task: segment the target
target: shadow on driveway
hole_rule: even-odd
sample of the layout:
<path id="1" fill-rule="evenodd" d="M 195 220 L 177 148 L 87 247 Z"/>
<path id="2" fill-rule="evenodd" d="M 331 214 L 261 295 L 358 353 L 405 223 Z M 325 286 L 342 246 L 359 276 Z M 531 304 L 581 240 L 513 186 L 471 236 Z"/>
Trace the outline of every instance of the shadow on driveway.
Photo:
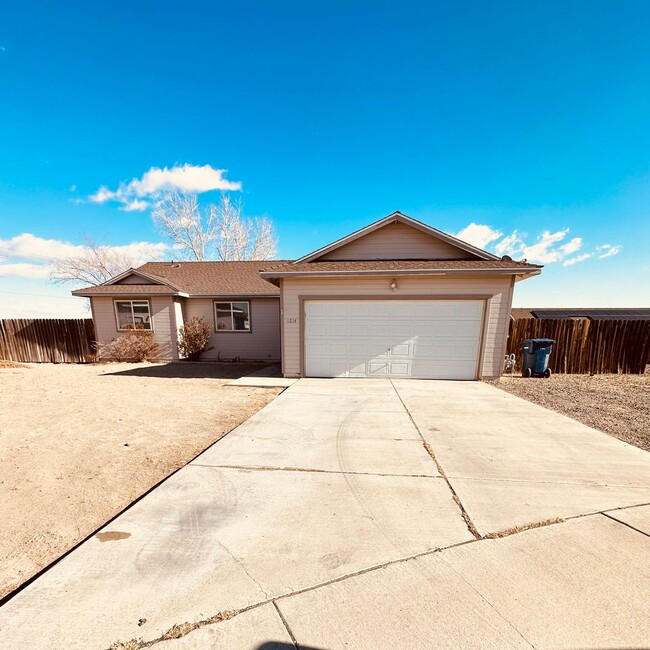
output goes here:
<path id="1" fill-rule="evenodd" d="M 124 370 L 118 370 L 111 372 L 111 366 L 107 364 L 107 371 L 104 375 L 117 376 L 193 379 L 209 378 L 218 379 L 236 379 L 271 365 L 266 363 L 186 362 L 182 361 L 162 364 L 141 365 Z M 123 364 L 115 364 L 119 367 Z"/>
<path id="2" fill-rule="evenodd" d="M 257 646 L 256 650 L 296 650 L 296 646 L 292 643 L 285 643 L 281 641 L 268 641 Z M 299 650 L 326 650 L 326 648 L 316 648 L 313 646 L 301 645 Z"/>

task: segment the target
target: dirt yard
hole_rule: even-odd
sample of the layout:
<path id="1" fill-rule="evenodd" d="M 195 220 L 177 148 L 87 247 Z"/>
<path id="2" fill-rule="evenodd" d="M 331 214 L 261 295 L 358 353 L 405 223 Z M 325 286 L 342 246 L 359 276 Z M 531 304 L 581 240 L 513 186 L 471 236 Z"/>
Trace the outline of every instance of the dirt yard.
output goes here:
<path id="1" fill-rule="evenodd" d="M 554 375 L 549 379 L 525 379 L 520 376 L 505 376 L 499 381 L 494 383 L 500 388 L 523 398 L 567 415 L 587 425 L 598 429 L 626 442 L 650 451 L 650 373 L 643 375 Z"/>
<path id="2" fill-rule="evenodd" d="M 0 368 L 0 596 L 6 595 L 112 517 L 144 492 L 271 401 L 281 389 L 232 387 L 224 386 L 231 379 L 247 374 L 258 367 L 244 364 L 170 364 L 32 365 Z"/>

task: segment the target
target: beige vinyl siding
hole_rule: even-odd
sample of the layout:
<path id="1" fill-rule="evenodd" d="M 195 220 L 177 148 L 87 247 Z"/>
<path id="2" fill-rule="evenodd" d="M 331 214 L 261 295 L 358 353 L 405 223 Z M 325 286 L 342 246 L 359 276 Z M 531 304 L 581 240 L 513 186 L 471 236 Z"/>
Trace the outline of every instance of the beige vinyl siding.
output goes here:
<path id="1" fill-rule="evenodd" d="M 175 338 L 176 342 L 178 343 L 180 336 L 180 329 L 183 325 L 184 321 L 184 314 L 183 303 L 182 299 L 174 299 L 173 302 L 174 316 L 176 337 Z M 180 351 L 176 354 L 180 357 Z"/>
<path id="2" fill-rule="evenodd" d="M 184 315 L 187 320 L 195 316 L 203 317 L 205 321 L 211 325 L 213 332 L 209 345 L 213 348 L 202 354 L 201 359 L 232 359 L 238 357 L 243 360 L 267 360 L 278 361 L 280 357 L 280 316 L 279 299 L 275 298 L 262 299 L 232 298 L 215 299 L 216 301 L 227 302 L 247 301 L 250 303 L 251 331 L 225 332 L 214 332 L 214 298 L 190 298 L 185 300 L 184 309 Z"/>
<path id="3" fill-rule="evenodd" d="M 468 259 L 478 259 L 477 257 L 431 235 L 426 234 L 415 228 L 400 222 L 396 222 L 383 227 L 339 248 L 319 257 L 317 261 L 382 260 L 432 259 L 439 260 Z"/>
<path id="4" fill-rule="evenodd" d="M 490 296 L 487 306 L 485 331 L 480 364 L 482 377 L 488 378 L 500 376 L 503 364 L 503 352 L 508 331 L 510 309 L 512 297 L 512 285 L 511 276 L 474 276 L 470 277 L 432 276 L 397 277 L 398 292 L 390 290 L 391 277 L 364 277 L 356 276 L 345 278 L 299 278 L 282 280 L 284 345 L 283 350 L 283 372 L 286 377 L 298 377 L 301 373 L 302 342 L 300 336 L 300 324 L 305 315 L 300 313 L 300 298 L 323 296 L 329 298 L 340 296 L 384 297 L 394 299 L 405 298 L 447 296 Z"/>
<path id="5" fill-rule="evenodd" d="M 160 360 L 178 359 L 176 335 L 172 335 L 173 303 L 171 297 L 152 297 L 142 296 L 136 300 L 149 300 L 154 335 L 160 347 L 159 356 Z M 117 329 L 114 305 L 114 300 L 127 300 L 131 298 L 116 298 L 103 296 L 91 298 L 97 338 L 99 341 L 108 342 L 125 333 Z"/>
<path id="6" fill-rule="evenodd" d="M 155 285 L 155 282 L 144 277 L 136 274 L 131 274 L 114 284 L 126 285 L 130 284 L 147 285 Z"/>

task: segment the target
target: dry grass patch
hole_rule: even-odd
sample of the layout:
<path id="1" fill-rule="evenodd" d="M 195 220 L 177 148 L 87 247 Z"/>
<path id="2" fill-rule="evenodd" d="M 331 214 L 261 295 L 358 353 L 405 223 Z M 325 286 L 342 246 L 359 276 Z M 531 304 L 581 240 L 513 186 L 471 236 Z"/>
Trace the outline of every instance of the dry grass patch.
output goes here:
<path id="1" fill-rule="evenodd" d="M 529 530 L 543 527 L 564 522 L 565 520 L 561 518 L 555 518 L 518 526 L 487 534 L 483 536 L 483 539 L 494 539 L 506 537 Z"/>
<path id="2" fill-rule="evenodd" d="M 628 443 L 650 451 L 650 374 L 640 375 L 554 375 L 549 379 L 525 379 L 519 376 L 505 376 L 493 383 L 499 388 L 523 398 L 571 417 L 587 425 L 600 430 Z"/>
<path id="3" fill-rule="evenodd" d="M 247 610 L 226 610 L 215 615 L 207 619 L 193 623 L 188 623 L 176 624 L 157 639 L 145 642 L 141 639 L 135 639 L 125 642 L 118 642 L 111 645 L 110 650 L 143 650 L 152 646 L 162 641 L 177 639 L 185 636 L 195 630 L 203 627 L 231 619 L 241 612 Z"/>
<path id="4" fill-rule="evenodd" d="M 0 369 L 5 368 L 26 368 L 29 366 L 13 361 L 0 359 Z"/>
<path id="5" fill-rule="evenodd" d="M 142 364 L 55 365 L 41 364 L 30 366 L 28 373 L 12 371 L 0 374 L 0 468 L 0 597 L 7 594 L 94 531 L 161 480 L 266 405 L 282 390 L 274 388 L 227 387 L 228 381 L 260 367 L 252 364 Z"/>
<path id="6" fill-rule="evenodd" d="M 143 646 L 140 640 L 133 639 L 126 642 L 119 642 L 111 645 L 110 650 L 140 650 Z"/>

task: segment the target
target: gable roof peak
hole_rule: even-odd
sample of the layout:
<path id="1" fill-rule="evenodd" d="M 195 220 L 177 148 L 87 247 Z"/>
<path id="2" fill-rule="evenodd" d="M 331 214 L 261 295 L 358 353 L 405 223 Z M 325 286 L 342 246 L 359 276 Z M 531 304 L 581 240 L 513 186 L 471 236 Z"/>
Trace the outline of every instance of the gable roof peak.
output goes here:
<path id="1" fill-rule="evenodd" d="M 179 289 L 169 282 L 168 282 L 166 278 L 143 271 L 139 268 L 130 268 L 122 273 L 109 279 L 101 284 L 100 286 L 110 286 L 118 283 L 123 279 L 131 275 L 135 275 L 152 282 L 157 285 L 162 285 L 169 286 L 175 289 Z"/>
<path id="2" fill-rule="evenodd" d="M 330 252 L 339 248 L 392 223 L 399 222 L 414 228 L 443 241 L 481 259 L 488 260 L 499 260 L 498 256 L 476 247 L 449 234 L 432 227 L 397 210 L 386 216 L 346 236 L 308 254 L 294 261 L 294 263 L 311 262 Z"/>

